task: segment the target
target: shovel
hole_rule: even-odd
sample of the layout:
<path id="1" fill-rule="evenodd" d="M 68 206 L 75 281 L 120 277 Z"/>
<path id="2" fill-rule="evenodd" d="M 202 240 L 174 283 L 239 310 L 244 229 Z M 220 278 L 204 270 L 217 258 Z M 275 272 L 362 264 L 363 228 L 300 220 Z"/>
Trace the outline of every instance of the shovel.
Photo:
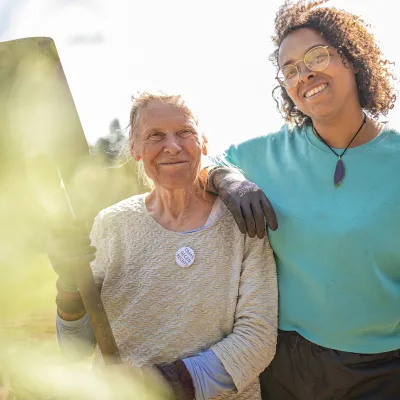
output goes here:
<path id="1" fill-rule="evenodd" d="M 51 216 L 62 211 L 72 223 L 75 219 L 85 218 L 87 214 L 86 204 L 79 204 L 80 194 L 74 183 L 78 171 L 84 166 L 90 165 L 92 158 L 55 45 L 53 39 L 42 37 L 32 37 L 0 43 L 0 155 L 2 159 L 2 167 L 0 171 L 0 188 L 5 194 L 10 186 L 15 187 L 15 179 L 21 178 L 20 185 L 30 185 L 41 194 L 46 212 Z M 89 264 L 80 267 L 76 272 L 76 282 L 89 318 L 100 350 L 106 364 L 120 364 L 121 360 L 117 346 Z M 13 183 L 7 178 L 13 172 Z M 43 172 L 48 179 L 41 179 Z"/>

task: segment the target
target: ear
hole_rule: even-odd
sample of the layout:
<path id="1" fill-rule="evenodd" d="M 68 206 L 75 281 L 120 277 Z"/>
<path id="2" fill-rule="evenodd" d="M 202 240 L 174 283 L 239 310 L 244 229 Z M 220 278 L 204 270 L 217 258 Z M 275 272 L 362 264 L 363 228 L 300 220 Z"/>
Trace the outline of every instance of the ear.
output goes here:
<path id="1" fill-rule="evenodd" d="M 208 153 L 208 149 L 207 144 L 208 146 L 208 141 L 206 137 L 204 136 L 203 135 L 202 148 L 202 153 L 205 157 Z"/>
<path id="2" fill-rule="evenodd" d="M 355 66 L 355 65 L 346 59 L 345 63 L 347 67 L 351 69 L 352 70 L 354 74 L 356 74 L 360 72 L 360 68 L 356 67 Z"/>
<path id="3" fill-rule="evenodd" d="M 130 146 L 130 152 L 132 156 L 137 162 L 141 160 L 141 156 L 138 153 L 135 148 L 135 146 L 133 142 L 133 140 L 132 139 Z"/>

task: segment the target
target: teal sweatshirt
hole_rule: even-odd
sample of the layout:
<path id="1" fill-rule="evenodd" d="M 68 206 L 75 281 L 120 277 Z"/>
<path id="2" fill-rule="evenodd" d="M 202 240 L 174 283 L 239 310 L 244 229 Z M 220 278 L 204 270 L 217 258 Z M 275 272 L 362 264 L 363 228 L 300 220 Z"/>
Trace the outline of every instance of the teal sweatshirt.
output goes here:
<path id="1" fill-rule="evenodd" d="M 275 232 L 269 231 L 270 242 L 276 257 L 279 285 L 279 327 L 283 330 L 294 330 L 309 340 L 324 347 L 345 351 L 361 353 L 378 353 L 400 348 L 400 133 L 387 127 L 373 140 L 361 146 L 348 149 L 342 159 L 345 167 L 345 177 L 340 186 L 334 187 L 333 178 L 337 157 L 321 142 L 314 136 L 311 127 L 297 128 L 291 131 L 284 126 L 279 132 L 255 138 L 229 148 L 226 153 L 227 160 L 242 170 L 246 177 L 261 187 L 271 202 L 277 214 L 279 227 Z M 340 154 L 342 149 L 334 149 Z"/>

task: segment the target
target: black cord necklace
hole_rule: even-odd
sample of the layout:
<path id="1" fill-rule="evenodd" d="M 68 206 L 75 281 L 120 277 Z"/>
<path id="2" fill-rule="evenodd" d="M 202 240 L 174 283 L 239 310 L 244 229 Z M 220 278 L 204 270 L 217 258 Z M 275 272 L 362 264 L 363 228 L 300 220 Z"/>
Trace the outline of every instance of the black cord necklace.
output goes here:
<path id="1" fill-rule="evenodd" d="M 342 158 L 345 153 L 357 135 L 359 133 L 366 122 L 367 115 L 366 117 L 366 115 L 363 111 L 364 117 L 363 122 L 351 140 L 343 151 L 340 155 L 334 150 L 330 147 L 328 143 L 323 139 L 317 131 L 315 127 L 313 125 L 313 130 L 315 134 L 318 138 L 320 140 L 338 157 L 338 160 L 336 164 L 334 175 L 334 184 L 336 187 L 340 185 L 343 180 L 345 175 L 345 171 L 344 164 L 342 160 Z"/>

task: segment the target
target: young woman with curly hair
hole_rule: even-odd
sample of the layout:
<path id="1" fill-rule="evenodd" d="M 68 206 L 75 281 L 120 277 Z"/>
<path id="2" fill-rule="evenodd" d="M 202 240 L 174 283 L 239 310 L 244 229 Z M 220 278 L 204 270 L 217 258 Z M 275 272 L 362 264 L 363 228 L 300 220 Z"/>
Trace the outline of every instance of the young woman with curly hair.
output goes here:
<path id="1" fill-rule="evenodd" d="M 242 232 L 263 237 L 265 233 L 264 216 L 269 226 L 269 238 L 276 257 L 279 286 L 279 333 L 276 357 L 261 376 L 263 399 L 295 400 L 350 399 L 400 399 L 400 273 L 400 132 L 379 120 L 393 108 L 395 100 L 390 64 L 383 56 L 373 36 L 360 18 L 347 12 L 326 6 L 324 1 L 286 1 L 278 11 L 275 22 L 276 32 L 273 38 L 276 48 L 271 60 L 276 64 L 279 87 L 273 94 L 287 122 L 279 132 L 252 139 L 229 148 L 225 159 L 240 169 L 248 180 L 224 167 L 211 168 L 208 177 L 208 188 L 217 192 L 233 213 Z"/>

